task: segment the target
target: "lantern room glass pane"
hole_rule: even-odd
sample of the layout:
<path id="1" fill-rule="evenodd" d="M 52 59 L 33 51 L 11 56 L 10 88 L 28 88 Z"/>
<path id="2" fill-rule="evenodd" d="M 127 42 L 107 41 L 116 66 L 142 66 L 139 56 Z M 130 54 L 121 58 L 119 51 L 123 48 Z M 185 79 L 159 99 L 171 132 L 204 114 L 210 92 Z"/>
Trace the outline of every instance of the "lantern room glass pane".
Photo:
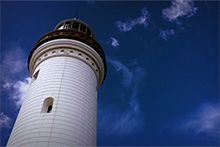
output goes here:
<path id="1" fill-rule="evenodd" d="M 86 26 L 85 26 L 82 24 L 81 23 L 80 30 L 83 32 L 87 31 L 86 30 Z"/>
<path id="2" fill-rule="evenodd" d="M 91 32 L 88 28 L 87 31 L 87 35 L 89 35 L 90 37 L 91 33 Z"/>
<path id="3" fill-rule="evenodd" d="M 79 26 L 79 23 L 75 22 L 73 22 L 72 27 L 74 29 L 78 30 Z"/>

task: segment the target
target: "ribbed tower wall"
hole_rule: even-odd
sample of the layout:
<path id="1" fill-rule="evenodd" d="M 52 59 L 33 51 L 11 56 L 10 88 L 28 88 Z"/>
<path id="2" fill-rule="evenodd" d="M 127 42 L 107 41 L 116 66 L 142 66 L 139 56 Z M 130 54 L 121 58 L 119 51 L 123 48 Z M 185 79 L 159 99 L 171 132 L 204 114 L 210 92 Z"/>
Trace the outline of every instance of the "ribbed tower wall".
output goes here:
<path id="1" fill-rule="evenodd" d="M 41 147 L 52 146 L 96 146 L 97 106 L 97 89 L 100 85 L 103 79 L 104 65 L 102 59 L 93 48 L 82 42 L 71 39 L 56 39 L 47 42 L 41 45 L 35 50 L 29 63 L 30 71 L 32 76 L 32 80 L 26 96 L 21 108 L 8 142 L 7 146 L 37 146 Z M 50 113 L 45 112 L 44 108 L 46 98 L 52 100 L 52 109 Z"/>

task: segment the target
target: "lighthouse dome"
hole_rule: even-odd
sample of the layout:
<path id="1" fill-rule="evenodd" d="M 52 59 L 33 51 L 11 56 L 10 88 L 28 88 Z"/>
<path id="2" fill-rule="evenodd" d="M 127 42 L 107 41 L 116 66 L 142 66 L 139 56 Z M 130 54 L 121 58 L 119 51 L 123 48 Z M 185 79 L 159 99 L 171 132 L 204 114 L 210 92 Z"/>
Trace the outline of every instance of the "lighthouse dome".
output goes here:
<path id="1" fill-rule="evenodd" d="M 78 31 L 82 32 L 91 37 L 94 38 L 94 34 L 91 28 L 84 22 L 75 18 L 71 19 L 68 19 L 64 20 L 57 24 L 54 30 L 70 29 L 78 30 Z"/>

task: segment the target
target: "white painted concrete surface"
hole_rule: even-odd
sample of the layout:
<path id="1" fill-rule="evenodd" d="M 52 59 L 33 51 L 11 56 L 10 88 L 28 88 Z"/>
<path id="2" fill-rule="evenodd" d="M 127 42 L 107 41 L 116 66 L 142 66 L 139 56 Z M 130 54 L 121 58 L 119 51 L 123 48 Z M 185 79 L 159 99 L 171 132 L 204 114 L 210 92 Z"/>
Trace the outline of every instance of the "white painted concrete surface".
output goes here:
<path id="1" fill-rule="evenodd" d="M 97 106 L 97 87 L 99 87 L 104 77 L 104 65 L 99 55 L 95 51 L 85 44 L 74 40 L 64 39 L 58 39 L 46 43 L 40 46 L 34 53 L 30 63 L 30 71 L 33 76 L 38 70 L 39 73 L 36 79 L 33 78 L 24 101 L 21 108 L 7 145 L 8 146 L 37 146 L 42 147 L 51 146 L 49 147 L 58 146 L 62 147 L 67 146 L 96 146 Z M 51 113 L 42 113 L 43 102 L 47 98 L 53 98 L 53 105 Z"/>

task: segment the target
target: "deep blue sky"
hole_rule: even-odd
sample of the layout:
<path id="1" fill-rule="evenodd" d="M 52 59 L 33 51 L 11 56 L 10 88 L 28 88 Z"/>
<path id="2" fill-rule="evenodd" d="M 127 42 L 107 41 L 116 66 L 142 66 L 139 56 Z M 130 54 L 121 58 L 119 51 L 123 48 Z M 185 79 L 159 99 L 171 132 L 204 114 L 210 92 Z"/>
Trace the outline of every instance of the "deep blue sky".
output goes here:
<path id="1" fill-rule="evenodd" d="M 102 146 L 130 145 L 135 146 L 219 146 L 219 1 L 189 1 L 185 2 L 179 1 L 145 1 L 115 2 L 87 1 L 79 2 L 75 1 L 61 2 L 11 2 L 1 1 L 1 109 L 0 113 L 1 141 L 1 146 L 5 146 L 22 102 L 30 76 L 27 69 L 27 63 L 28 55 L 38 39 L 43 35 L 53 30 L 57 23 L 65 19 L 73 18 L 76 8 L 81 20 L 85 22 L 93 29 L 96 39 L 104 49 L 106 55 L 108 68 L 106 79 L 98 91 L 97 145 Z"/>

